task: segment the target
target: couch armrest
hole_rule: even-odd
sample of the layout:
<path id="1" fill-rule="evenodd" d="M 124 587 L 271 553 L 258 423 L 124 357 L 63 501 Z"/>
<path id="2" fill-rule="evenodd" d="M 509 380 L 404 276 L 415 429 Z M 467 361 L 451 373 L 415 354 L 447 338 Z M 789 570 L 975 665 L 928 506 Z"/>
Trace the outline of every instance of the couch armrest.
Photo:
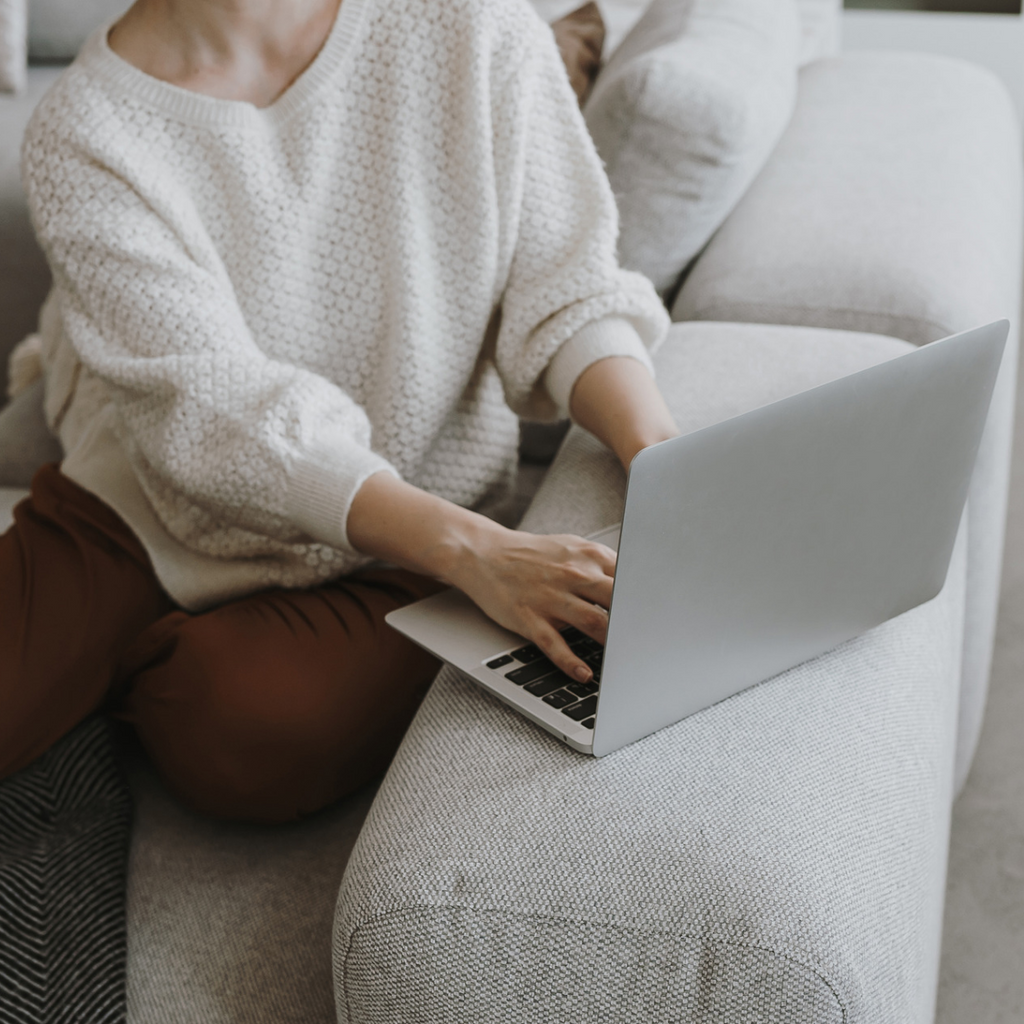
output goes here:
<path id="1" fill-rule="evenodd" d="M 445 1024 L 567 1024 L 605 1020 L 633 1024 L 672 1020 L 760 1021 L 766 1024 L 925 1024 L 933 1020 L 945 875 L 963 613 L 964 547 L 961 538 L 941 597 L 822 656 L 599 760 L 566 748 L 450 669 L 443 670 L 397 753 L 347 867 L 335 922 L 335 991 L 340 1023 L 364 1024 L 419 1020 Z M 728 324 L 677 324 L 655 359 L 660 379 L 683 429 L 693 428 L 903 352 L 905 342 L 844 332 Z M 528 530 L 585 532 L 613 522 L 620 509 L 624 476 L 612 455 L 578 427 L 568 437 L 523 523 Z"/>

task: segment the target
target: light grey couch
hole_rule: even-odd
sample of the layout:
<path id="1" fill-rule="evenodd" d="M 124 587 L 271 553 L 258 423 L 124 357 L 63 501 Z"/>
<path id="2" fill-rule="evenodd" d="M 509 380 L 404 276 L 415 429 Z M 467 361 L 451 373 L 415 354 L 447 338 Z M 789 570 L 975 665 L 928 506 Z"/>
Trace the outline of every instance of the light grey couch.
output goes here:
<path id="1" fill-rule="evenodd" d="M 140 1024 L 246 1021 L 471 1022 L 926 1022 L 933 1018 L 951 801 L 969 769 L 984 707 L 997 601 L 1016 363 L 1021 271 L 1021 145 L 1009 100 L 990 76 L 966 64 L 917 55 L 829 55 L 838 11 L 832 0 L 806 0 L 821 57 L 804 67 L 794 120 L 762 173 L 701 256 L 672 307 L 678 322 L 657 360 L 662 385 L 683 429 L 701 426 L 984 321 L 1008 315 L 1014 326 L 949 578 L 939 598 L 836 650 L 599 762 L 576 756 L 450 671 L 442 671 L 382 785 L 295 828 L 228 827 L 197 819 L 168 798 L 140 756 L 132 768 L 138 811 L 132 849 L 129 898 L 129 1019 Z M 0 103 L 0 355 L 30 329 L 47 286 L 45 269 L 31 239 L 15 174 L 17 142 L 29 109 L 55 72 L 35 67 L 28 97 Z M 588 531 L 616 520 L 624 479 L 609 455 L 584 433 L 570 433 L 523 520 L 528 529 Z M 0 412 L 0 460 L 25 475 L 47 453 L 32 403 Z"/>

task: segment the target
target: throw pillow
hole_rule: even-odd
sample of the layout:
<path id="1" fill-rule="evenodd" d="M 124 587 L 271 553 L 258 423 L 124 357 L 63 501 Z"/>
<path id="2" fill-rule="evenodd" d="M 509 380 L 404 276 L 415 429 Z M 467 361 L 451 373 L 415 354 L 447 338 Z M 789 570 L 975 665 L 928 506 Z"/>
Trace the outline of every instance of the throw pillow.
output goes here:
<path id="1" fill-rule="evenodd" d="M 670 296 L 679 277 L 733 208 L 766 161 L 792 114 L 801 41 L 801 25 L 796 0 L 654 0 L 608 61 L 583 111 L 598 151 L 604 162 L 620 211 L 619 258 L 625 267 L 645 273 L 664 297 Z"/>
<path id="2" fill-rule="evenodd" d="M 68 61 L 75 57 L 87 37 L 102 24 L 115 21 L 130 5 L 132 0 L 47 0 L 31 0 L 28 28 L 29 59 L 48 61 Z"/>
<path id="3" fill-rule="evenodd" d="M 24 87 L 26 78 L 26 0 L 0 0 L 0 91 L 18 92 Z"/>
<path id="4" fill-rule="evenodd" d="M 605 36 L 605 26 L 596 2 L 592 1 L 553 22 L 551 28 L 569 76 L 570 82 L 581 105 L 586 101 L 600 69 L 602 49 Z"/>

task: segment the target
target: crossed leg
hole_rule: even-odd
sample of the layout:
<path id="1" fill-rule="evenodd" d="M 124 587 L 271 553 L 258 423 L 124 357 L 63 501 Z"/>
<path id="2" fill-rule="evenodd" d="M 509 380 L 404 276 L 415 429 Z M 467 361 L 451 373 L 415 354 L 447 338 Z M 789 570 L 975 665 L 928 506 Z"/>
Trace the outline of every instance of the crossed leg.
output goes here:
<path id="1" fill-rule="evenodd" d="M 154 623 L 127 652 L 121 668 L 131 683 L 114 714 L 132 723 L 170 788 L 196 809 L 215 816 L 256 821 L 282 821 L 304 816 L 338 799 L 384 771 L 439 667 L 438 662 L 385 626 L 386 612 L 440 589 L 437 582 L 397 570 L 365 573 L 306 591 L 266 591 L 193 617 L 177 611 Z"/>
<path id="2" fill-rule="evenodd" d="M 384 614 L 441 588 L 436 581 L 400 570 L 366 572 L 305 591 L 265 591 L 196 615 L 176 610 L 157 582 L 144 550 L 115 512 L 49 466 L 34 478 L 31 496 L 16 508 L 14 526 L 0 538 L 0 779 L 31 762 L 93 710 L 104 707 L 134 726 L 169 788 L 194 808 L 219 817 L 262 822 L 290 820 L 325 806 L 383 772 L 439 666 L 437 661 L 385 626 Z"/>

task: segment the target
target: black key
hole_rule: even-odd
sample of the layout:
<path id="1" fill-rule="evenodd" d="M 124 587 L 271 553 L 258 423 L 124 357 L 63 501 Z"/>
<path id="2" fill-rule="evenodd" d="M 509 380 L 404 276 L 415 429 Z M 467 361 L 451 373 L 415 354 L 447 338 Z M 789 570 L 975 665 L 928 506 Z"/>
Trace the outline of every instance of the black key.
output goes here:
<path id="1" fill-rule="evenodd" d="M 562 709 L 562 713 L 577 721 L 580 721 L 595 714 L 597 705 L 597 696 L 593 695 L 578 703 Z"/>
<path id="2" fill-rule="evenodd" d="M 506 678 L 519 685 L 528 683 L 555 670 L 555 666 L 546 657 L 525 666 L 505 673 Z"/>
<path id="3" fill-rule="evenodd" d="M 543 697 L 544 701 L 556 708 L 561 708 L 576 701 L 577 697 L 566 689 L 560 689 Z"/>
<path id="4" fill-rule="evenodd" d="M 526 691 L 538 697 L 543 697 L 552 692 L 564 686 L 569 680 L 563 673 L 557 671 L 553 674 L 537 680 L 524 687 Z"/>
<path id="5" fill-rule="evenodd" d="M 587 637 L 579 630 L 574 627 L 569 626 L 560 631 L 567 643 L 572 644 L 587 639 Z"/>
<path id="6" fill-rule="evenodd" d="M 585 728 L 592 729 L 594 728 L 595 718 L 591 717 L 581 723 Z"/>
<path id="7" fill-rule="evenodd" d="M 543 657 L 543 653 L 540 648 L 535 645 L 530 644 L 512 652 L 512 657 L 524 664 L 531 663 Z"/>
<path id="8" fill-rule="evenodd" d="M 603 661 L 603 649 L 601 649 L 584 657 L 582 660 L 593 670 L 598 671 L 602 667 Z"/>
<path id="9" fill-rule="evenodd" d="M 573 682 L 566 687 L 575 695 L 578 700 L 589 696 L 597 692 L 599 687 L 596 683 L 592 682 L 583 683 L 579 682 Z"/>
<path id="10" fill-rule="evenodd" d="M 503 655 L 486 663 L 488 668 L 493 669 L 498 669 L 514 661 L 512 655 Z"/>
<path id="11" fill-rule="evenodd" d="M 585 641 L 578 641 L 570 645 L 570 650 L 579 657 L 583 659 L 593 652 L 590 643 L 593 643 Z"/>

